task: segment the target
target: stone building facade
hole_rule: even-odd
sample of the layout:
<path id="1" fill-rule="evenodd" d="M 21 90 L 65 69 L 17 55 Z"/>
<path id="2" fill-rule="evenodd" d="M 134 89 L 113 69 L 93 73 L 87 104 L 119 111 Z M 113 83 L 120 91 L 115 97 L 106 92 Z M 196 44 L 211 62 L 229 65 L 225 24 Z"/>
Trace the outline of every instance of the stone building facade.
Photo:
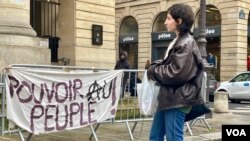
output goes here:
<path id="1" fill-rule="evenodd" d="M 18 64 L 61 65 L 60 60 L 67 58 L 69 60 L 66 64 L 68 65 L 84 67 L 106 68 L 113 69 L 116 61 L 115 34 L 115 0 L 52 0 L 0 0 L 0 67 L 1 70 L 11 64 Z M 54 41 L 50 39 L 58 39 L 54 47 L 49 45 Z"/>
<path id="2" fill-rule="evenodd" d="M 127 50 L 131 56 L 129 56 L 130 60 L 135 68 L 139 68 L 143 69 L 147 60 L 153 61 L 154 60 L 160 58 L 169 43 L 174 37 L 173 33 L 166 32 L 162 25 L 164 22 L 166 14 L 166 9 L 175 3 L 185 3 L 190 5 L 196 15 L 195 23 L 193 29 L 194 37 L 198 38 L 197 32 L 199 16 L 200 0 L 120 0 L 116 0 L 116 43 L 117 50 Z M 250 52 L 250 36 L 249 32 L 250 22 L 249 18 L 250 6 L 250 0 L 207 0 L 206 13 L 206 21 L 207 45 L 206 49 L 207 53 L 210 52 L 216 56 L 216 64 L 214 70 L 217 79 L 221 81 L 226 80 L 239 72 L 245 71 L 247 70 L 246 65 L 247 52 Z"/>
<path id="3" fill-rule="evenodd" d="M 1 71 L 6 67 L 11 64 L 50 64 L 50 51 L 48 48 L 48 42 L 46 39 L 38 38 L 36 37 L 36 33 L 30 25 L 30 4 L 29 0 L 1 0 L 0 3 L 0 61 L 0 69 Z"/>
<path id="4" fill-rule="evenodd" d="M 143 69 L 147 60 L 153 61 L 161 56 L 169 43 L 174 37 L 174 35 L 165 31 L 163 24 L 166 16 L 166 9 L 171 5 L 175 3 L 186 3 L 192 6 L 193 10 L 197 16 L 194 28 L 194 36 L 197 37 L 198 18 L 199 10 L 199 0 L 0 0 L 0 70 L 11 64 L 45 64 L 62 65 L 58 62 L 62 58 L 67 58 L 71 61 L 67 65 L 86 67 L 107 68 L 112 69 L 118 56 L 118 52 L 122 49 L 129 52 L 129 58 L 132 68 L 137 69 Z M 207 0 L 207 51 L 212 53 L 217 57 L 216 72 L 218 79 L 225 80 L 237 73 L 237 72 L 246 71 L 246 60 L 247 52 L 250 52 L 249 14 L 250 2 L 247 0 Z M 50 45 L 50 37 L 58 37 L 58 48 L 52 52 Z M 47 4 L 41 4 L 39 8 L 33 7 L 33 3 L 37 1 L 42 1 Z M 54 11 L 49 9 L 46 5 L 56 4 L 59 6 Z M 54 31 L 54 34 L 48 34 L 44 31 Z M 50 15 L 50 19 L 42 18 L 46 15 Z M 93 43 L 93 40 L 102 41 L 98 43 Z M 33 13 L 39 9 L 38 15 Z M 54 22 L 54 26 L 49 26 L 49 24 Z M 55 57 L 53 61 L 50 59 Z M 37 28 L 38 24 L 41 27 Z M 98 31 L 94 32 L 96 28 Z"/>
<path id="5" fill-rule="evenodd" d="M 115 35 L 115 1 L 113 0 L 60 0 L 60 9 L 64 10 L 60 10 L 58 20 L 58 33 L 60 38 L 61 38 L 59 50 L 59 56 L 67 57 L 71 59 L 70 65 L 89 67 L 104 68 L 113 69 L 116 61 Z M 98 45 L 92 44 L 92 25 L 97 25 L 102 26 L 102 33 L 103 41 L 102 45 Z"/>

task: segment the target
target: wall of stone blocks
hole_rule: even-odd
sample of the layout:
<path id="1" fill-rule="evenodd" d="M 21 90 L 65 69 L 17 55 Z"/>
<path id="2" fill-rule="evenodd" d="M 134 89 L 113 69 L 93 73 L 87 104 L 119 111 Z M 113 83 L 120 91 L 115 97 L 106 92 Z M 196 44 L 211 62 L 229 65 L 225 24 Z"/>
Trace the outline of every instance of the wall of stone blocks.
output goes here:
<path id="1" fill-rule="evenodd" d="M 246 66 L 247 44 L 247 35 L 248 17 L 250 5 L 250 1 L 243 1 L 235 0 L 237 1 L 227 0 L 207 0 L 207 5 L 212 5 L 218 8 L 221 14 L 222 21 L 221 22 L 221 41 L 220 48 L 221 46 L 220 75 L 221 82 L 230 78 L 237 73 L 242 71 L 246 71 Z M 137 20 L 139 28 L 138 57 L 139 68 L 143 69 L 147 59 L 151 59 L 151 49 L 152 45 L 151 40 L 151 35 L 153 23 L 155 19 L 161 12 L 165 11 L 170 6 L 175 3 L 187 3 L 192 7 L 195 14 L 199 12 L 200 5 L 199 1 L 195 0 L 167 0 L 169 1 L 160 0 L 150 1 L 152 0 L 145 1 L 141 0 L 133 1 L 127 1 L 119 0 L 116 4 L 116 47 L 118 51 L 119 28 L 122 22 L 126 17 L 131 16 Z M 245 15 L 245 19 L 239 19 L 239 10 L 244 10 Z"/>
<path id="2" fill-rule="evenodd" d="M 113 69 L 116 61 L 115 45 L 115 1 L 113 0 L 106 1 L 94 0 L 76 0 L 72 1 L 65 0 L 61 1 L 63 6 L 65 1 L 65 7 L 72 7 L 68 10 L 72 11 L 66 20 L 63 19 L 59 22 L 66 22 L 70 24 L 70 29 L 65 34 L 62 30 L 66 28 L 67 24 L 62 28 L 61 36 L 70 36 L 70 41 L 62 41 L 60 48 L 60 56 L 66 56 L 71 59 L 70 64 L 73 65 L 85 67 L 89 67 L 104 68 Z M 93 24 L 97 25 L 101 25 L 103 28 L 103 45 L 92 45 L 92 26 Z M 63 40 L 67 40 L 66 38 Z"/>

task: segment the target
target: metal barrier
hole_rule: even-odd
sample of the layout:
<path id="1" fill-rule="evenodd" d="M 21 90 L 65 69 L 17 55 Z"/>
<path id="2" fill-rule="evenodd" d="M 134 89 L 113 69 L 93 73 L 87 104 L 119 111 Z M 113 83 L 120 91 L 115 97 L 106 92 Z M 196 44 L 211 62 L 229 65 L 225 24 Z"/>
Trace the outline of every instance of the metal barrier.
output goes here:
<path id="1" fill-rule="evenodd" d="M 203 79 L 202 78 L 202 83 L 201 94 L 205 102 L 208 100 L 206 100 L 207 96 L 206 96 L 207 94 L 207 90 L 208 86 L 207 82 L 208 82 L 207 78 L 207 74 L 208 73 L 204 72 Z M 198 121 L 200 121 L 204 123 L 209 130 L 211 130 L 211 128 L 207 122 L 205 116 L 206 115 L 201 115 L 203 116 L 198 117 L 195 119 L 191 121 L 190 121 L 189 125 L 190 123 L 190 127 L 194 126 L 194 124 Z M 192 134 L 194 133 L 190 132 L 191 135 L 194 135 Z M 210 103 L 205 103 L 208 104 Z"/>
<path id="2" fill-rule="evenodd" d="M 5 69 L 3 73 L 1 76 L 0 90 L 1 94 L 1 110 L 0 114 L 1 122 L 1 135 L 7 134 L 10 133 L 18 133 L 21 140 L 21 141 L 25 141 L 22 131 L 24 130 L 19 128 L 11 129 L 9 128 L 8 130 L 4 129 L 6 128 L 5 125 L 7 120 L 6 119 L 6 97 L 5 84 L 4 77 L 3 77 L 5 74 Z M 58 66 L 44 65 L 40 65 L 22 64 L 14 64 L 8 67 L 11 68 L 25 68 L 38 69 L 36 68 L 43 69 L 54 69 L 60 71 L 66 72 L 73 71 L 90 71 L 94 72 L 105 71 L 109 71 L 109 69 L 103 69 L 91 67 L 87 67 L 83 68 L 84 67 L 65 66 Z M 96 137 L 94 129 L 92 125 L 90 125 L 90 129 L 94 135 Z M 30 133 L 26 140 L 27 141 L 29 141 L 31 138 L 33 134 L 31 133 Z M 6 69 L 8 69 L 7 67 Z M 11 123 L 10 121 L 9 123 Z"/>
<path id="3" fill-rule="evenodd" d="M 90 138 L 94 137 L 96 141 L 98 141 L 98 138 L 96 132 L 100 126 L 101 124 L 108 123 L 125 123 L 127 127 L 131 140 L 134 140 L 133 133 L 136 127 L 138 122 L 149 121 L 150 121 L 154 118 L 151 116 L 147 116 L 143 115 L 140 113 L 138 101 L 136 84 L 141 82 L 144 72 L 144 70 L 124 70 L 124 73 L 129 73 L 129 82 L 124 85 L 122 84 L 120 85 L 125 87 L 121 92 L 118 107 L 116 113 L 116 117 L 113 119 L 111 119 L 101 123 L 97 123 L 96 127 L 94 128 L 91 124 L 90 127 L 92 133 L 89 138 Z M 81 70 L 94 71 L 94 72 L 99 71 L 107 71 L 108 69 L 85 68 L 78 67 L 64 66 L 59 66 L 39 65 L 12 65 L 12 69 L 14 67 L 22 67 L 35 68 L 52 69 L 56 69 L 59 71 Z M 0 85 L 2 89 L 2 110 L 0 116 L 2 125 L 1 132 L 2 135 L 8 133 L 14 132 L 18 132 L 22 141 L 24 141 L 25 140 L 23 136 L 22 131 L 19 129 L 6 131 L 4 125 L 6 116 L 5 113 L 5 91 L 4 89 L 5 85 L 3 81 Z M 193 125 L 194 127 L 195 122 L 199 120 L 203 121 L 207 126 L 210 130 L 211 129 L 206 121 L 205 116 L 202 116 L 190 122 L 186 122 L 185 125 L 191 136 L 192 135 L 193 135 L 191 128 Z M 207 86 L 206 85 L 207 77 L 205 72 L 203 79 L 202 91 L 201 91 L 205 100 L 206 90 Z M 28 141 L 32 137 L 31 133 L 26 140 Z M 130 123 L 132 122 L 134 123 L 132 129 L 129 124 Z"/>
<path id="4" fill-rule="evenodd" d="M 137 83 L 141 83 L 142 78 L 144 75 L 145 70 L 124 70 L 124 73 L 129 73 L 129 83 L 126 84 L 123 92 L 121 92 L 118 108 L 116 114 L 116 118 L 112 120 L 112 123 L 125 123 L 127 127 L 131 140 L 134 140 L 133 133 L 136 127 L 138 122 L 148 121 L 152 121 L 153 120 L 153 116 L 146 116 L 140 113 L 137 94 L 137 89 L 136 85 Z M 188 122 L 186 122 L 185 125 L 190 135 L 193 135 L 192 131 Z M 98 123 L 95 129 L 93 130 L 96 132 L 102 123 Z M 131 127 L 129 125 L 130 122 L 135 122 L 131 130 Z M 93 133 L 89 138 L 90 140 L 93 136 Z M 98 141 L 97 137 L 96 135 L 95 140 Z M 124 84 L 120 85 L 123 86 L 123 85 Z M 123 94 L 124 92 L 124 96 Z"/>
<path id="5" fill-rule="evenodd" d="M 128 73 L 129 78 L 127 83 L 125 84 L 121 84 L 121 87 L 125 86 L 124 87 L 126 88 L 121 88 L 122 91 L 121 92 L 118 106 L 115 119 L 112 119 L 111 122 L 114 123 L 125 123 L 129 133 L 131 140 L 134 140 L 133 133 L 136 127 L 138 122 L 148 121 L 152 121 L 153 117 L 151 116 L 146 116 L 140 113 L 139 105 L 138 100 L 137 93 L 137 89 L 136 85 L 137 83 L 141 83 L 142 77 L 145 71 L 146 70 L 126 70 L 128 69 L 124 70 L 124 73 Z M 98 123 L 95 129 L 93 130 L 96 132 L 102 123 Z M 134 122 L 132 129 L 129 124 L 129 123 Z M 93 133 L 92 133 L 89 138 L 90 140 L 93 136 Z M 96 136 L 95 139 L 96 141 L 98 140 Z"/>
<path id="6" fill-rule="evenodd" d="M 4 133 L 4 131 L 5 125 L 4 127 L 5 123 L 5 103 L 4 105 L 5 101 L 5 84 L 1 82 L 0 84 L 1 94 L 1 111 L 0 115 L 1 121 L 1 135 L 5 134 Z"/>

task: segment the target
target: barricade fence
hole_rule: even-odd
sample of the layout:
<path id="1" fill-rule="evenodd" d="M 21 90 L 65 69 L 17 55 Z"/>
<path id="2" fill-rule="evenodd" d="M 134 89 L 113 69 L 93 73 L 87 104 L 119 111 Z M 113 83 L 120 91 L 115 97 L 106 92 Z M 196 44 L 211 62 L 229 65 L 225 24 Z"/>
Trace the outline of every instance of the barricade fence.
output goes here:
<path id="1" fill-rule="evenodd" d="M 40 70 L 38 69 L 45 70 L 50 69 L 54 70 L 58 72 L 68 72 L 70 73 L 71 71 L 78 72 L 83 72 L 81 71 L 88 72 L 95 72 L 110 71 L 107 69 L 103 69 L 91 67 L 84 67 L 64 66 L 60 66 L 42 65 L 38 65 L 20 64 L 15 64 L 8 67 L 2 72 L 1 79 L 0 87 L 1 101 L 1 109 L 0 114 L 1 124 L 0 128 L 1 132 L 1 135 L 6 134 L 15 133 L 19 133 L 21 140 L 23 141 L 25 140 L 22 134 L 22 131 L 26 131 L 23 129 L 21 129 L 12 122 L 6 119 L 7 112 L 6 109 L 6 99 L 5 76 L 6 70 L 14 68 L 27 68 L 31 70 Z M 32 134 L 30 134 L 27 140 L 28 140 L 31 138 Z M 93 129 L 92 125 L 90 126 L 91 130 Z"/>
<path id="2" fill-rule="evenodd" d="M 138 99 L 137 88 L 137 84 L 142 82 L 143 77 L 145 70 L 126 70 L 128 69 L 124 70 L 124 74 L 128 76 L 128 79 L 122 81 L 121 86 L 121 92 L 118 107 L 117 109 L 115 118 L 110 120 L 110 122 L 114 124 L 117 123 L 124 123 L 126 126 L 131 139 L 132 140 L 134 140 L 133 133 L 136 127 L 138 122 L 151 121 L 152 121 L 153 117 L 144 115 L 140 112 Z M 101 122 L 103 123 L 98 123 L 94 130 L 95 131 L 97 131 L 100 126 L 101 125 L 108 122 Z M 90 134 L 90 140 L 94 135 L 94 131 L 91 136 Z M 129 123 L 133 123 L 133 127 L 131 128 Z M 99 140 L 96 137 L 95 138 L 95 140 Z"/>
<path id="3" fill-rule="evenodd" d="M 91 125 L 89 126 L 92 133 L 90 136 L 90 138 L 94 137 L 96 141 L 98 140 L 96 132 L 101 124 L 112 123 L 115 127 L 115 123 L 124 123 L 127 127 L 131 140 L 134 140 L 133 133 L 136 127 L 138 122 L 150 121 L 154 118 L 151 116 L 146 116 L 140 113 L 137 91 L 136 83 L 141 83 L 143 78 L 144 70 L 123 70 L 123 75 L 127 73 L 128 77 L 127 81 L 121 81 L 121 90 L 117 108 L 115 118 L 107 120 L 102 122 L 98 122 L 95 127 L 95 128 Z M 0 85 L 1 91 L 1 111 L 0 115 L 1 121 L 1 135 L 6 134 L 14 132 L 18 132 L 22 141 L 24 141 L 25 139 L 22 133 L 23 130 L 18 128 L 18 127 L 13 129 L 9 127 L 8 123 L 6 119 L 6 92 L 4 79 L 2 76 L 2 81 Z M 57 71 L 67 72 L 74 71 L 93 71 L 91 72 L 109 71 L 108 69 L 86 68 L 66 66 L 61 66 L 39 65 L 12 65 L 11 68 L 20 68 L 39 69 L 37 68 L 44 69 L 53 69 Z M 202 120 L 207 126 L 210 130 L 210 128 L 205 119 L 205 115 L 190 122 L 185 124 L 188 131 L 192 136 L 192 132 L 190 127 L 194 126 L 195 122 L 198 120 Z M 206 90 L 207 86 L 203 86 L 202 91 L 204 98 L 206 98 L 205 93 L 206 95 Z M 206 85 L 207 78 L 205 73 L 203 81 Z M 30 133 L 26 140 L 29 140 L 30 140 L 33 134 Z M 133 123 L 133 128 L 130 127 L 129 123 Z"/>

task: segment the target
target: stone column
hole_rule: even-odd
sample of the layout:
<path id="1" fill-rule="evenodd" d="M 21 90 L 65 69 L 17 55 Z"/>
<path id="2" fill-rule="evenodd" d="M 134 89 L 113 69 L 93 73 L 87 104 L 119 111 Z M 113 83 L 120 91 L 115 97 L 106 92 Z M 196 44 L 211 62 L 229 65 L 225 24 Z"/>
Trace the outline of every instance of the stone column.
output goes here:
<path id="1" fill-rule="evenodd" d="M 14 35 L 31 36 L 35 37 L 36 36 L 36 32 L 34 31 L 30 25 L 30 0 L 1 0 L 0 3 L 0 34 L 10 34 Z"/>
<path id="2" fill-rule="evenodd" d="M 36 37 L 36 33 L 30 25 L 30 0 L 0 0 L 0 72 L 5 68 L 11 64 L 46 64 L 46 65 L 50 64 L 50 50 L 48 47 L 48 39 L 44 38 L 40 38 Z"/>

